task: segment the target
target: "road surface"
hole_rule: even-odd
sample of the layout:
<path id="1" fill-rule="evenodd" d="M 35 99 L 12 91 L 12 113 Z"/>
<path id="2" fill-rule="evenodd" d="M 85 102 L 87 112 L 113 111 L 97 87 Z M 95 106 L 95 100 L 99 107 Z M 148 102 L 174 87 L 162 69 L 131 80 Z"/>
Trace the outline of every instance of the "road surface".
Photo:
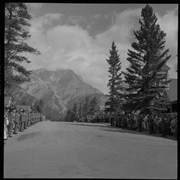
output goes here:
<path id="1" fill-rule="evenodd" d="M 168 179 L 177 178 L 177 141 L 133 133 L 128 133 L 127 131 L 111 127 L 105 124 L 88 124 L 69 122 L 54 122 L 47 121 L 43 122 L 40 122 L 19 133 L 4 143 L 4 178 L 151 178 L 158 179 L 156 178 Z"/>

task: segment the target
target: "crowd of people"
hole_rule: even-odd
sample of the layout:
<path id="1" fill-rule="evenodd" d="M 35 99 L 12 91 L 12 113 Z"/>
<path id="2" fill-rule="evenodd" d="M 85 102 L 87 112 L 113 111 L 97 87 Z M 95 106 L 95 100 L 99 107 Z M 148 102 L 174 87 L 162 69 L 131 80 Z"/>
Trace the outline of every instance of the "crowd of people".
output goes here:
<path id="1" fill-rule="evenodd" d="M 83 122 L 100 123 L 104 122 L 105 123 L 110 123 L 112 127 L 113 126 L 118 127 L 124 129 L 133 130 L 141 132 L 146 132 L 150 134 L 154 134 L 164 136 L 162 137 L 168 136 L 172 136 L 176 138 L 177 138 L 178 129 L 177 126 L 177 112 L 175 113 L 167 113 L 157 112 L 145 114 L 139 114 L 135 112 L 122 112 L 118 114 L 112 113 L 105 113 L 97 114 L 96 116 L 88 117 L 86 118 L 88 119 L 81 120 L 83 119 L 79 119 L 76 121 Z"/>
<path id="2" fill-rule="evenodd" d="M 111 125 L 113 126 L 120 127 L 125 129 L 136 130 L 140 132 L 147 132 L 151 134 L 159 134 L 165 137 L 167 135 L 177 137 L 177 113 L 158 113 L 146 114 L 138 115 L 134 113 L 125 113 L 124 115 L 120 116 L 112 116 L 111 121 Z"/>
<path id="3" fill-rule="evenodd" d="M 140 132 L 147 132 L 151 134 L 159 134 L 165 137 L 167 135 L 173 136 L 177 138 L 177 113 L 168 113 L 170 114 L 165 113 L 139 114 L 127 112 L 120 115 L 112 115 L 98 116 L 91 118 L 90 122 L 110 122 L 112 126 L 120 127 L 120 128 L 132 130 L 136 130 Z M 39 113 L 34 111 L 15 108 L 9 108 L 5 107 L 4 120 L 4 138 L 5 140 L 14 135 L 12 134 L 18 134 L 18 132 L 22 132 L 30 126 L 35 124 L 38 122 L 43 121 L 45 120 L 45 116 Z"/>
<path id="4" fill-rule="evenodd" d="M 38 122 L 43 121 L 45 120 L 45 116 L 37 112 L 36 112 L 29 110 L 25 110 L 21 108 L 22 109 L 7 107 L 5 107 L 4 112 L 4 140 L 6 140 L 16 134 L 18 134 L 18 132 L 22 132 L 29 127 L 37 123 Z"/>
<path id="5" fill-rule="evenodd" d="M 178 127 L 177 118 L 177 112 L 171 113 L 163 113 L 157 112 L 146 114 L 142 114 L 134 112 L 122 112 L 118 114 L 111 113 L 108 113 L 100 114 L 87 120 L 82 122 L 90 122 L 94 123 L 98 122 L 99 123 L 103 122 L 106 123 L 110 123 L 112 127 L 113 126 L 118 127 L 124 129 L 133 130 L 141 132 L 146 132 L 150 134 L 154 134 L 164 136 L 174 136 L 176 139 L 177 137 L 178 130 L 177 125 Z"/>

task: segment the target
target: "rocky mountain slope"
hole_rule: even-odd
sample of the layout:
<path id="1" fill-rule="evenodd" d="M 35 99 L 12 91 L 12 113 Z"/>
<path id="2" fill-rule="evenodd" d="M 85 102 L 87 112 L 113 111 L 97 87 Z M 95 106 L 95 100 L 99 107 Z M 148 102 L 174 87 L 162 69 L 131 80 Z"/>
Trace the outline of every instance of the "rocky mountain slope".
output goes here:
<path id="1" fill-rule="evenodd" d="M 54 120 L 60 120 L 67 111 L 67 108 L 71 107 L 75 103 L 79 102 L 83 99 L 88 95 L 91 97 L 97 96 L 101 105 L 103 101 L 104 94 L 97 89 L 86 83 L 82 79 L 79 75 L 75 74 L 72 70 L 68 69 L 64 70 L 62 69 L 54 71 L 50 71 L 42 68 L 32 72 L 31 77 L 31 81 L 25 83 L 20 87 L 14 91 L 13 96 L 16 100 L 18 104 L 24 104 L 28 105 L 39 106 L 42 113 L 46 115 L 49 119 Z"/>

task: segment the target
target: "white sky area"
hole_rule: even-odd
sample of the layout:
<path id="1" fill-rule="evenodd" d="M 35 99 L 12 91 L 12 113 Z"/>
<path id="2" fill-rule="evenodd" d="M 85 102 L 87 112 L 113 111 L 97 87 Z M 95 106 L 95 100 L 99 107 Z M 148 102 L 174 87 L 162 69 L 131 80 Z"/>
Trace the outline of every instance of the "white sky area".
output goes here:
<path id="1" fill-rule="evenodd" d="M 108 80 L 108 64 L 106 60 L 109 56 L 109 50 L 111 49 L 112 41 L 115 41 L 120 57 L 122 64 L 122 69 L 124 72 L 128 65 L 127 56 L 127 50 L 131 48 L 131 44 L 134 40 L 133 30 L 138 29 L 139 27 L 139 18 L 141 18 L 141 8 L 131 8 L 131 4 L 127 4 L 127 8 L 124 8 L 120 11 L 115 10 L 107 13 L 100 11 L 95 14 L 89 15 L 87 17 L 86 12 L 79 15 L 67 15 L 67 12 L 59 11 L 53 11 L 53 9 L 49 7 L 49 13 L 48 10 L 48 5 L 46 5 L 45 13 L 40 13 L 43 9 L 44 4 L 32 3 L 27 5 L 30 14 L 32 15 L 31 26 L 29 30 L 31 37 L 28 41 L 29 44 L 40 51 L 42 55 L 28 55 L 32 63 L 24 65 L 29 69 L 45 68 L 50 70 L 63 69 L 71 69 L 76 73 L 82 77 L 84 81 L 99 89 L 105 94 L 109 91 L 107 86 Z M 166 5 L 166 10 L 162 15 L 155 11 L 158 18 L 158 23 L 160 24 L 160 28 L 166 33 L 166 46 L 164 50 L 169 47 L 171 58 L 167 64 L 170 68 L 169 75 L 170 78 L 177 78 L 177 74 L 175 71 L 177 64 L 177 55 L 178 13 L 178 5 L 173 9 L 168 9 L 168 5 Z M 108 3 L 102 7 L 108 9 Z M 61 7 L 61 4 L 57 5 Z M 117 5 L 121 7 L 121 4 Z"/>

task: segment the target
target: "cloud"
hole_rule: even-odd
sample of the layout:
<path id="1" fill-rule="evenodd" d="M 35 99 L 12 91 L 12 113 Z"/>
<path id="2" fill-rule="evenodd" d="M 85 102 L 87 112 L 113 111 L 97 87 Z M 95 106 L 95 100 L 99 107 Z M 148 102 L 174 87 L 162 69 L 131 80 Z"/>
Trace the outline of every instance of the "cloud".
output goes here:
<path id="1" fill-rule="evenodd" d="M 47 25 L 52 25 L 53 22 L 58 20 L 62 20 L 61 19 L 63 15 L 64 14 L 56 13 L 48 13 L 38 18 L 33 18 L 33 19 L 31 23 L 31 27 L 34 28 L 38 29 L 38 31 L 40 27 L 41 29 L 41 31 L 43 26 L 43 28 Z"/>
<path id="2" fill-rule="evenodd" d="M 132 39 L 132 31 L 136 29 L 134 28 L 137 28 L 138 22 L 138 20 L 140 16 L 141 9 L 136 9 L 130 10 L 132 9 L 128 9 L 118 14 L 116 13 L 115 12 L 113 17 L 112 15 L 112 26 L 106 31 L 97 35 L 96 37 L 96 41 L 98 45 L 104 47 L 104 50 L 106 57 L 109 56 L 109 50 L 111 47 L 112 41 L 115 41 L 116 46 L 117 44 L 117 49 L 120 56 L 120 59 L 122 63 L 122 70 L 125 71 L 125 70 L 128 65 L 128 61 L 126 60 L 127 56 L 127 49 L 131 48 L 130 43 L 131 45 Z"/>
<path id="3" fill-rule="evenodd" d="M 93 19 L 97 19 L 101 18 L 102 15 L 100 14 L 96 14 L 91 17 Z"/>
<path id="4" fill-rule="evenodd" d="M 140 9 L 136 9 L 134 10 L 126 10 L 119 14 L 116 14 L 116 17 L 112 17 L 112 23 L 113 23 L 111 27 L 106 31 L 102 33 L 97 35 L 96 38 L 103 43 L 104 43 L 104 41 L 112 42 L 112 39 L 116 41 L 116 42 L 125 43 L 123 42 L 127 43 L 129 42 L 131 35 L 131 30 L 137 25 L 138 21 L 137 22 L 137 17 L 139 17 L 140 13 Z"/>
<path id="5" fill-rule="evenodd" d="M 31 39 L 29 41 L 30 44 L 35 47 L 42 52 L 46 51 L 50 48 L 46 39 L 46 34 L 49 29 L 52 29 L 53 25 L 53 22 L 56 22 L 58 20 L 60 21 L 63 15 L 59 13 L 47 13 L 49 14 L 45 14 L 45 15 L 38 18 L 33 18 L 31 21 L 31 28 L 30 26 L 29 31 L 31 35 Z"/>
<path id="6" fill-rule="evenodd" d="M 108 91 L 107 85 L 108 81 L 108 64 L 106 61 L 109 55 L 109 51 L 113 40 L 115 41 L 122 63 L 122 71 L 128 66 L 127 57 L 127 50 L 131 48 L 130 44 L 134 41 L 133 33 L 132 32 L 139 27 L 138 20 L 140 17 L 141 9 L 127 9 L 120 13 L 116 13 L 112 22 L 111 27 L 102 33 L 97 34 L 95 37 L 90 36 L 88 30 L 82 28 L 76 18 L 74 18 L 74 24 L 65 23 L 67 24 L 60 23 L 63 15 L 58 13 L 50 13 L 38 18 L 34 18 L 31 24 L 30 33 L 32 36 L 29 42 L 31 45 L 41 51 L 41 55 L 37 56 L 31 55 L 30 58 L 32 62 L 27 67 L 30 69 L 36 69 L 42 67 L 53 70 L 60 68 L 68 69 L 69 68 L 73 70 L 78 74 L 82 76 L 83 80 L 88 83 L 101 90 L 102 92 L 107 93 Z M 177 16 L 174 12 L 174 10 L 168 12 L 162 17 L 158 15 L 159 22 L 162 30 L 164 30 L 167 34 L 167 46 L 170 50 L 170 52 L 177 52 Z M 171 59 L 170 67 L 173 67 L 175 60 Z M 59 22 L 54 24 L 53 22 Z M 171 76 L 175 74 L 171 73 Z"/>
<path id="7" fill-rule="evenodd" d="M 79 25 L 87 20 L 86 19 L 84 16 L 70 16 L 67 21 L 67 23 L 69 23 L 71 25 Z"/>

